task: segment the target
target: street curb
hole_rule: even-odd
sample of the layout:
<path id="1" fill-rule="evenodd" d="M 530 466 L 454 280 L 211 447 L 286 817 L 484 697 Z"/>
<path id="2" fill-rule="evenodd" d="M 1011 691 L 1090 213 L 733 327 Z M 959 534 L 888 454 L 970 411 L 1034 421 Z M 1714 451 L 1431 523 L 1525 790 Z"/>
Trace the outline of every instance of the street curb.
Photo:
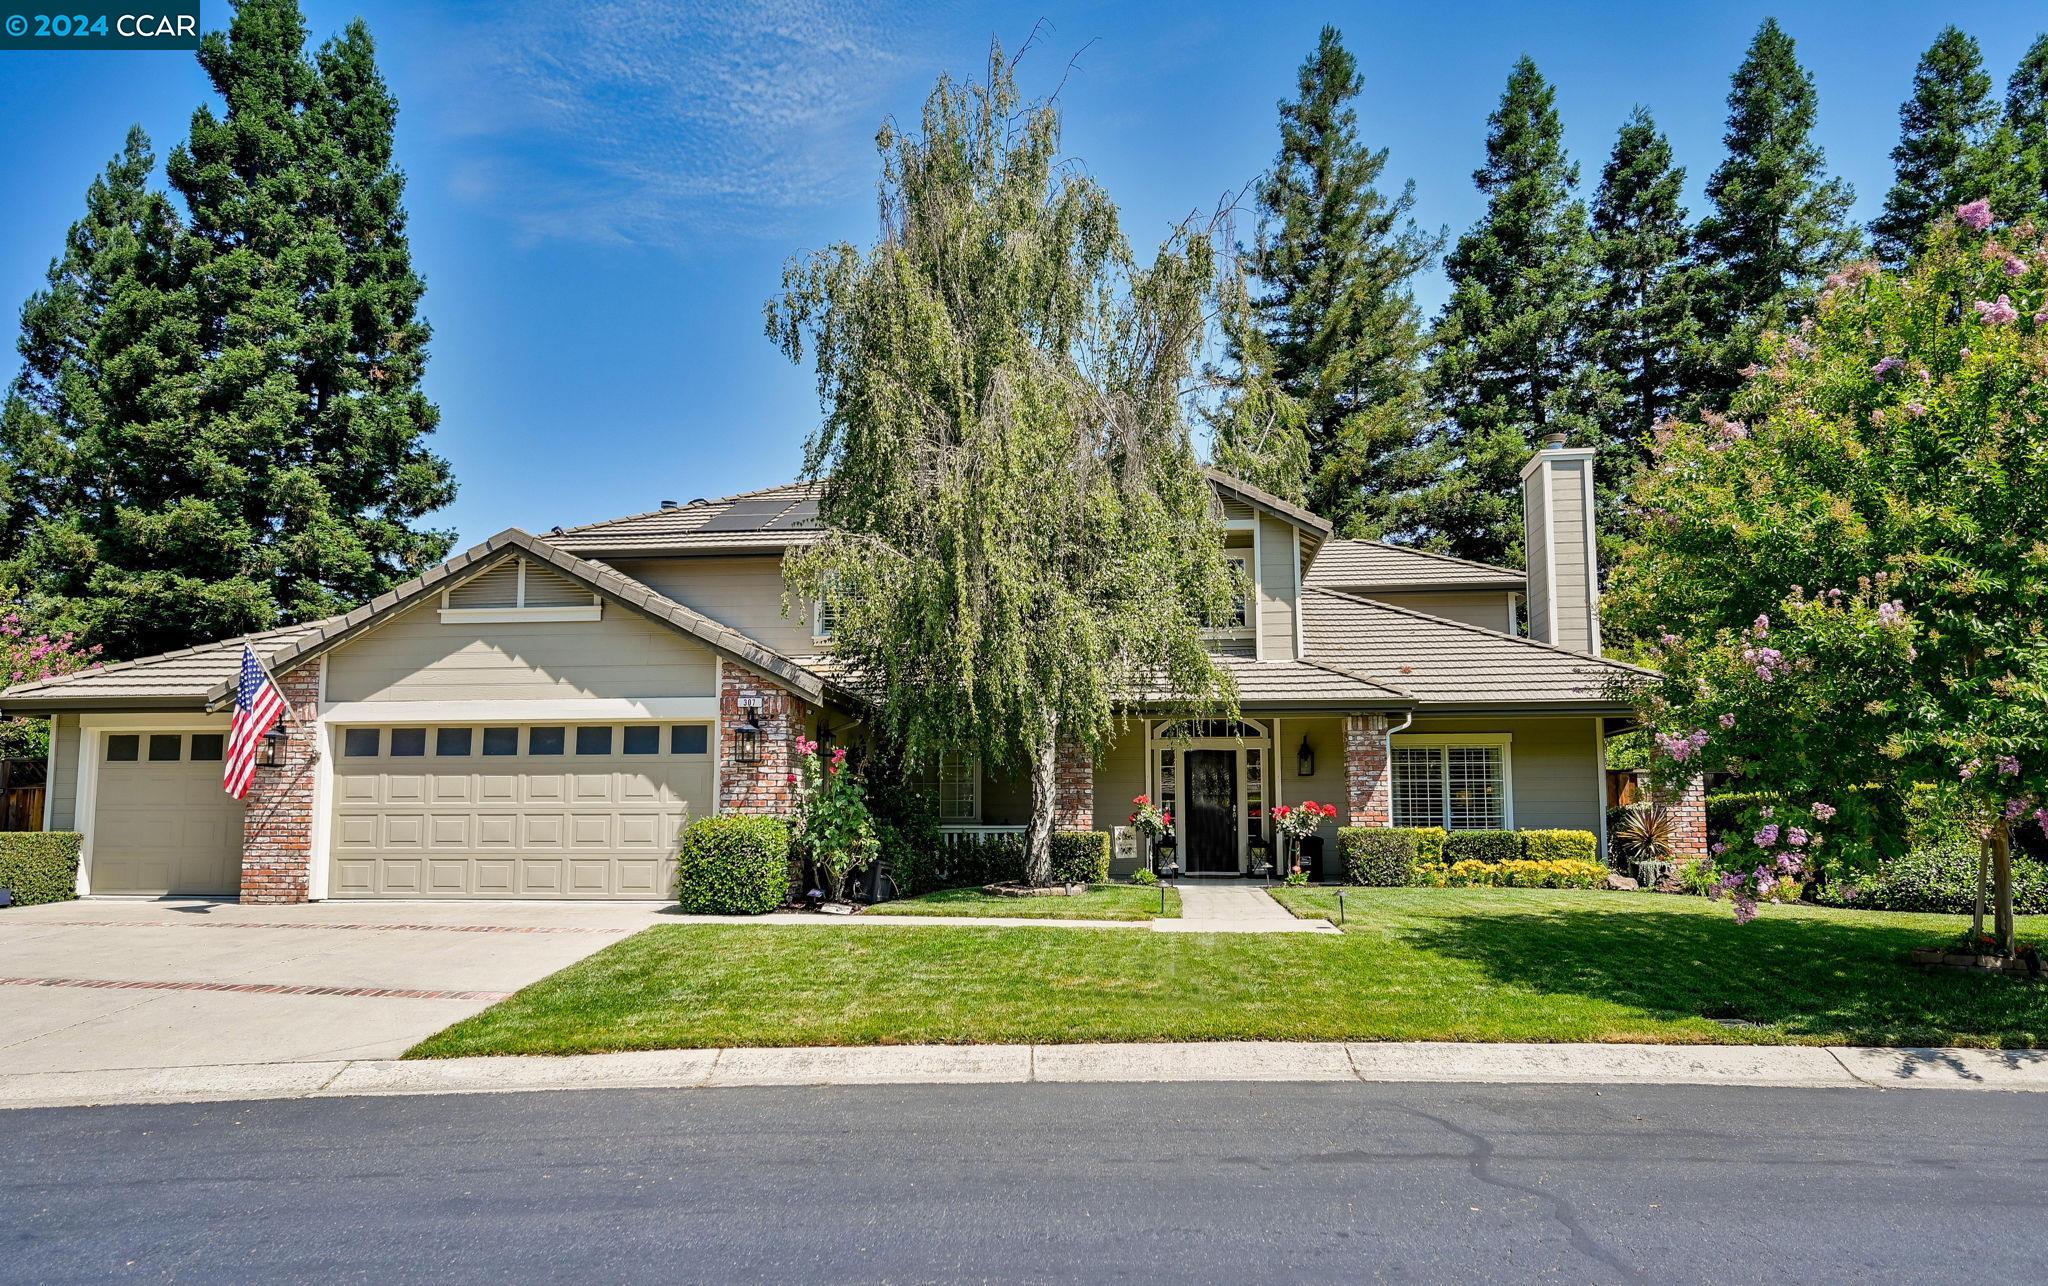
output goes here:
<path id="1" fill-rule="evenodd" d="M 788 1086 L 1040 1083 L 1294 1082 L 1536 1084 L 1666 1084 L 1855 1089 L 1919 1089 L 2048 1092 L 2048 1051 L 1771 1046 L 1556 1045 L 1407 1042 L 1215 1042 L 1201 1043 L 825 1047 L 650 1051 L 568 1056 L 506 1056 L 414 1061 L 366 1060 L 0 1074 L 0 1110 L 40 1107 L 633 1088 L 670 1089 Z"/>

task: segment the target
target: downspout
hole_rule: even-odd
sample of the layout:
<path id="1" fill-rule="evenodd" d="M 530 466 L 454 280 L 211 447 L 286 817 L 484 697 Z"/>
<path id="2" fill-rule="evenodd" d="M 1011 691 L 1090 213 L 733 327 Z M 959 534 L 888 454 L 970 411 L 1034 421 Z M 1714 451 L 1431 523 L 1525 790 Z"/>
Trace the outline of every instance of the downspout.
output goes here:
<path id="1" fill-rule="evenodd" d="M 1395 825 L 1392 813 L 1392 792 L 1390 779 L 1392 760 L 1392 737 L 1398 732 L 1404 731 L 1412 725 L 1415 713 L 1411 707 L 1406 713 L 1403 723 L 1397 727 L 1390 726 L 1384 736 L 1384 771 L 1389 774 L 1389 807 L 1387 827 L 1391 828 Z"/>

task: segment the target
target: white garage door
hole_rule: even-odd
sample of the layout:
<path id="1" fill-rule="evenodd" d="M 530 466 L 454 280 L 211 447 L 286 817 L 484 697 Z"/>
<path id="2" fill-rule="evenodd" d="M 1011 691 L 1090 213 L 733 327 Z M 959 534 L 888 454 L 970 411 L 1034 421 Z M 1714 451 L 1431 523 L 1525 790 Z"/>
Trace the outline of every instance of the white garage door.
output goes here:
<path id="1" fill-rule="evenodd" d="M 713 811 L 709 723 L 676 724 L 368 727 L 342 729 L 337 735 L 330 891 L 336 897 L 410 897 L 665 899 L 671 896 L 678 834 L 689 819 Z"/>
<path id="2" fill-rule="evenodd" d="M 239 892 L 244 807 L 222 787 L 224 733 L 213 732 L 106 733 L 100 740 L 94 790 L 90 887 L 94 894 L 151 894 L 234 895 Z"/>

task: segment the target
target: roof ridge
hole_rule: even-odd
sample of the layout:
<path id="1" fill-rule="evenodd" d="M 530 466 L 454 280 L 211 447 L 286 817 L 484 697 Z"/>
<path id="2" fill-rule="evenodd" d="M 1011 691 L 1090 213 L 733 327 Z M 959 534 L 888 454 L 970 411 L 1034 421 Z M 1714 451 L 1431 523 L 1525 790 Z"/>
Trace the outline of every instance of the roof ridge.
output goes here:
<path id="1" fill-rule="evenodd" d="M 610 526 L 692 509 L 732 503 L 780 490 L 818 485 L 799 478 L 790 481 L 714 498 L 700 498 L 675 506 L 660 506 L 655 509 L 571 526 L 550 528 L 551 533 L 570 535 L 596 528 Z"/>
<path id="2" fill-rule="evenodd" d="M 1348 543 L 1374 546 L 1395 552 L 1480 570 L 1499 573 L 1526 580 L 1528 575 L 1526 569 L 1519 569 L 1467 559 L 1411 546 L 1405 546 L 1377 538 L 1333 537 L 1331 543 Z"/>
<path id="3" fill-rule="evenodd" d="M 1305 592 L 1322 595 L 1437 624 L 1448 626 L 1468 632 L 1533 648 L 1577 660 L 1654 676 L 1658 672 L 1630 663 L 1573 651 L 1560 646 L 1497 631 L 1467 622 L 1437 616 L 1383 602 L 1377 599 L 1322 587 L 1305 587 Z"/>
<path id="4" fill-rule="evenodd" d="M 1411 691 L 1377 678 L 1305 656 L 1296 658 L 1299 662 L 1325 671 L 1341 677 L 1368 684 L 1396 694 L 1412 701 L 1420 701 L 1419 697 Z"/>

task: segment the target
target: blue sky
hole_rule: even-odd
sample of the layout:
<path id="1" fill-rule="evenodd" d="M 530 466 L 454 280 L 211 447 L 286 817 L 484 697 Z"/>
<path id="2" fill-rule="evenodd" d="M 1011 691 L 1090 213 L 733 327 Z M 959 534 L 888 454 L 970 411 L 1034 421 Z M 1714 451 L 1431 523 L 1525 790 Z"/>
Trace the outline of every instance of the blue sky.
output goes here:
<path id="1" fill-rule="evenodd" d="M 937 74 L 975 72 L 993 36 L 1014 47 L 1045 23 L 1021 73 L 1028 91 L 1047 92 L 1064 75 L 1065 145 L 1119 200 L 1133 241 L 1148 247 L 1178 218 L 1240 188 L 1273 159 L 1275 110 L 1324 21 L 1340 25 L 1367 78 L 1361 113 L 1369 138 L 1392 149 L 1389 174 L 1416 180 L 1422 222 L 1460 232 L 1481 210 L 1469 176 L 1480 160 L 1486 119 L 1513 59 L 1527 51 L 1553 82 L 1589 192 L 1617 127 L 1635 103 L 1647 104 L 1672 137 L 1694 198 L 1720 156 L 1728 77 L 1764 15 L 1779 16 L 1820 85 L 1820 140 L 1868 218 L 1890 182 L 1889 152 L 1916 57 L 1950 19 L 1978 36 L 1999 85 L 2048 17 L 2035 3 L 1595 4 L 1585 3 L 989 5 L 783 0 L 745 7 L 624 0 L 418 4 L 306 0 L 316 40 L 365 16 L 402 107 L 397 150 L 408 175 L 416 264 L 429 283 L 425 309 L 436 333 L 427 387 L 444 412 L 437 448 L 453 460 L 461 496 L 440 519 L 469 544 L 509 525 L 539 530 L 787 480 L 818 412 L 812 382 L 762 337 L 762 308 L 790 255 L 844 238 L 865 244 L 874 230 L 875 127 L 888 114 L 911 120 Z M 138 120 L 167 154 L 209 89 L 189 53 L 0 53 L 0 297 L 11 310 L 38 285 L 89 180 Z M 1444 289 L 1433 275 L 1418 290 L 1433 311 Z M 225 4 L 208 0 L 206 23 L 224 22 Z"/>

